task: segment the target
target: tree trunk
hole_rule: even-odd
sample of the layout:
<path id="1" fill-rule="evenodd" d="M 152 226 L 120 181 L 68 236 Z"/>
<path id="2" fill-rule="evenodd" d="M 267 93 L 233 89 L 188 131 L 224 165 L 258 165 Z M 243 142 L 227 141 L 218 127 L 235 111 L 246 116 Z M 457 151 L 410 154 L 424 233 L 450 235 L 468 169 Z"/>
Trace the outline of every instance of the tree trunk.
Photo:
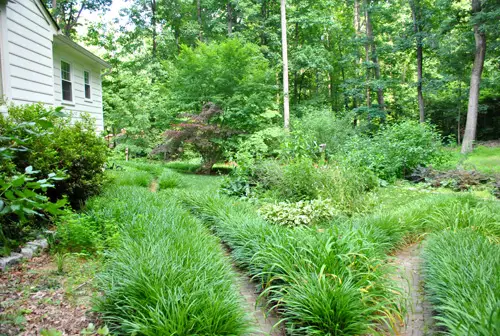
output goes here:
<path id="1" fill-rule="evenodd" d="M 368 21 L 369 21 L 368 6 L 367 0 L 364 0 L 363 5 L 364 3 L 365 27 L 366 25 L 365 35 L 366 33 L 365 50 L 366 73 L 366 101 L 367 107 L 371 108 L 371 100 L 370 79 L 371 79 L 370 72 L 370 37 Z"/>
<path id="2" fill-rule="evenodd" d="M 459 81 L 458 94 L 458 109 L 457 130 L 457 142 L 459 146 L 461 143 L 461 122 L 462 102 L 462 83 L 463 82 Z"/>
<path id="3" fill-rule="evenodd" d="M 289 92 L 288 69 L 288 62 L 287 39 L 287 35 L 286 12 L 286 0 L 281 0 L 281 19 L 282 41 L 282 47 L 283 69 L 283 89 L 284 113 L 284 126 L 285 130 L 289 130 L 290 124 L 289 117 Z"/>
<path id="4" fill-rule="evenodd" d="M 233 9 L 230 1 L 228 1 L 227 6 L 227 26 L 228 34 L 229 38 L 232 34 L 233 30 Z"/>
<path id="5" fill-rule="evenodd" d="M 52 0 L 52 9 L 55 9 L 57 6 L 57 0 Z"/>
<path id="6" fill-rule="evenodd" d="M 477 124 L 480 87 L 481 79 L 484 63 L 486 51 L 486 36 L 484 32 L 480 30 L 479 24 L 474 24 L 475 50 L 475 57 L 471 74 L 469 100 L 466 123 L 461 152 L 464 154 L 471 152 L 473 148 L 473 142 L 475 141 Z M 481 4 L 480 0 L 472 0 L 472 8 L 473 14 L 481 13 Z"/>
<path id="7" fill-rule="evenodd" d="M 199 40 L 202 41 L 203 41 L 203 30 L 202 13 L 201 4 L 201 0 L 196 0 L 197 16 L 197 20 L 200 28 L 199 35 Z"/>
<path id="8" fill-rule="evenodd" d="M 355 30 L 356 38 L 359 41 L 361 34 L 360 4 L 358 0 L 354 0 L 354 26 Z M 359 48 L 357 44 L 356 45 L 356 79 L 360 78 L 362 63 L 361 53 L 359 52 Z M 358 95 L 354 94 L 353 99 L 353 109 L 357 108 L 358 105 L 357 100 L 357 96 Z M 356 119 L 353 124 L 356 125 Z"/>
<path id="9" fill-rule="evenodd" d="M 373 28 L 369 11 L 368 6 L 366 6 L 365 9 L 366 28 L 367 40 L 367 47 L 369 43 L 371 51 L 371 61 L 373 65 L 374 69 L 375 78 L 377 81 L 380 80 L 380 66 L 378 60 L 378 56 L 376 51 L 376 47 L 373 34 Z M 379 108 L 383 110 L 385 106 L 383 90 L 382 88 L 377 88 L 377 100 Z M 370 61 L 367 53 L 367 62 Z M 367 49 L 364 50 L 368 53 Z"/>
<path id="10" fill-rule="evenodd" d="M 425 122 L 425 116 L 424 101 L 422 89 L 423 65 L 423 49 L 421 31 L 421 18 L 420 5 L 419 0 L 410 0 L 410 6 L 412 13 L 413 24 L 416 43 L 417 69 L 417 87 L 418 101 L 420 121 L 421 123 Z"/>
<path id="11" fill-rule="evenodd" d="M 152 56 L 154 60 L 156 58 L 157 50 L 157 40 L 156 21 L 156 0 L 151 0 L 151 16 L 152 38 Z"/>

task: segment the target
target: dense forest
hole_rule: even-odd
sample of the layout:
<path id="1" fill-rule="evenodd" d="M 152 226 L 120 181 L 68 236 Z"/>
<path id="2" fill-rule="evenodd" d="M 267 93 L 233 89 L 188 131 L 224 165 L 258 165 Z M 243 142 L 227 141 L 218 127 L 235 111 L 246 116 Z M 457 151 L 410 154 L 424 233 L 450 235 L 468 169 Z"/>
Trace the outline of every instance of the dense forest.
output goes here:
<path id="1" fill-rule="evenodd" d="M 329 109 L 335 117 L 349 116 L 354 125 L 373 130 L 380 124 L 405 119 L 433 122 L 450 141 L 461 143 L 464 136 L 468 111 L 477 115 L 477 140 L 497 139 L 500 131 L 500 8 L 498 0 L 437 0 L 392 0 L 306 1 L 288 0 L 286 4 L 289 69 L 291 128 L 296 127 L 304 116 Z M 283 80 L 280 1 L 258 0 L 130 0 L 120 13 L 122 20 L 92 23 L 86 36 L 76 36 L 76 29 L 82 11 L 106 12 L 112 0 L 48 0 L 65 32 L 88 45 L 99 47 L 105 60 L 112 64 L 113 70 L 103 78 L 107 132 L 115 134 L 126 128 L 128 145 L 137 152 L 148 151 L 161 141 L 160 134 L 170 127 L 180 113 L 200 113 L 203 103 L 214 102 L 221 106 L 230 125 L 249 133 L 281 122 L 279 118 L 263 119 L 259 124 L 257 116 L 274 111 L 282 116 Z"/>

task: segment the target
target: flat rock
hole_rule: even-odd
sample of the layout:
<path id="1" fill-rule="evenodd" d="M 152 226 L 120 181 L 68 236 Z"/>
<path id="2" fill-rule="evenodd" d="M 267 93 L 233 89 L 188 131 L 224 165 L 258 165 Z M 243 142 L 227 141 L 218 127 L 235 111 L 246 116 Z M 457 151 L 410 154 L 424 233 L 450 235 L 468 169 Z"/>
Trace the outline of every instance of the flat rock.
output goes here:
<path id="1" fill-rule="evenodd" d="M 35 252 L 32 248 L 28 247 L 25 247 L 21 249 L 21 253 L 25 259 L 31 259 L 33 256 Z"/>
<path id="2" fill-rule="evenodd" d="M 20 262 L 23 257 L 23 254 L 17 253 L 10 253 L 12 254 L 8 257 L 5 257 L 0 259 L 0 269 L 3 271 L 5 271 L 7 267 L 14 265 Z"/>
<path id="3" fill-rule="evenodd" d="M 36 246 L 43 250 L 47 249 L 48 247 L 48 243 L 46 239 L 38 239 L 27 243 L 27 245 L 34 246 Z"/>

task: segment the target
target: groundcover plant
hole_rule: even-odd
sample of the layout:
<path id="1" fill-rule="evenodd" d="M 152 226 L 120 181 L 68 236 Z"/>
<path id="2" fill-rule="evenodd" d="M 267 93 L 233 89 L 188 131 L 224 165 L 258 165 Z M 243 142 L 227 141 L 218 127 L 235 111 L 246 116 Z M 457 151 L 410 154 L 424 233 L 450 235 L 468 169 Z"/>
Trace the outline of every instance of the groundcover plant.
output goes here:
<path id="1" fill-rule="evenodd" d="M 234 274 L 217 241 L 200 222 L 181 209 L 168 197 L 151 193 L 147 188 L 133 187 L 112 187 L 101 196 L 89 203 L 89 211 L 98 220 L 112 220 L 119 224 L 119 239 L 118 246 L 107 253 L 105 267 L 98 280 L 103 296 L 98 299 L 95 309 L 102 314 L 103 319 L 117 334 L 158 335 L 241 335 L 245 333 L 248 325 L 237 290 L 234 286 Z"/>

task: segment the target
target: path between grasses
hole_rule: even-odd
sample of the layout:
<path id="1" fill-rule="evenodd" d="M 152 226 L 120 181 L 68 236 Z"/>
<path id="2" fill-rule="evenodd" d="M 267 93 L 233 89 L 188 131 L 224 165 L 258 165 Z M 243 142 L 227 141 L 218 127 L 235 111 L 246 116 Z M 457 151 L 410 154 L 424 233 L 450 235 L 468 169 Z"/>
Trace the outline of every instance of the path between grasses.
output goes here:
<path id="1" fill-rule="evenodd" d="M 407 307 L 407 315 L 405 319 L 405 325 L 399 331 L 399 335 L 404 336 L 418 336 L 431 335 L 433 330 L 433 324 L 432 307 L 424 295 L 424 291 L 422 273 L 422 260 L 420 256 L 421 248 L 420 244 L 416 243 L 408 246 L 399 251 L 395 255 L 395 261 L 396 265 L 400 270 L 397 280 L 401 282 L 401 286 L 405 291 L 409 300 Z"/>
<path id="2" fill-rule="evenodd" d="M 266 308 L 258 304 L 258 293 L 255 286 L 246 274 L 245 274 L 232 262 L 230 253 L 225 246 L 223 246 L 224 252 L 231 263 L 234 272 L 237 276 L 237 285 L 239 289 L 239 292 L 243 299 L 243 303 L 253 325 L 252 331 L 247 336 L 280 336 L 285 335 L 283 328 L 280 326 L 274 327 L 280 320 L 274 315 L 267 312 Z M 149 186 L 149 190 L 154 193 L 157 192 L 159 186 L 157 181 L 155 178 Z"/>
<path id="3" fill-rule="evenodd" d="M 286 335 L 281 325 L 274 328 L 275 325 L 279 322 L 279 318 L 274 314 L 267 311 L 266 307 L 260 306 L 258 298 L 259 294 L 255 285 L 247 275 L 243 272 L 232 262 L 231 263 L 233 270 L 237 276 L 237 284 L 240 294 L 244 300 L 244 305 L 254 327 L 248 336 L 279 336 Z M 225 254 L 230 260 L 231 258 L 230 253 L 225 246 L 223 246 Z"/>

